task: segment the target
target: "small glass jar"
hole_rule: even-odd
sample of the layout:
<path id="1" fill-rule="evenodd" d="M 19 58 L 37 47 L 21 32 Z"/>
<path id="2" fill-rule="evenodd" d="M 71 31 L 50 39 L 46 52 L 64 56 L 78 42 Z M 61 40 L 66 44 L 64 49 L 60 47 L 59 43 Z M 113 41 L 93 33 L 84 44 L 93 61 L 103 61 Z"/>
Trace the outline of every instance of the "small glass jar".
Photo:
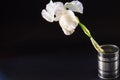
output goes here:
<path id="1" fill-rule="evenodd" d="M 102 53 L 98 53 L 98 76 L 102 79 L 115 79 L 119 77 L 119 47 L 115 46 L 117 45 L 109 44 L 105 44 L 107 45 L 101 45 L 101 48 L 105 51 Z"/>

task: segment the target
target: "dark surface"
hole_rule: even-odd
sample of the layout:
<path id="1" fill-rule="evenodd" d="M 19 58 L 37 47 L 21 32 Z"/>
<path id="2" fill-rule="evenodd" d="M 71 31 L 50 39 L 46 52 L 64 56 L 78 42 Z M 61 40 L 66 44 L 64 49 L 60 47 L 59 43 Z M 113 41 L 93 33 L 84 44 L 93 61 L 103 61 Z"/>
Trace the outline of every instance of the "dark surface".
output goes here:
<path id="1" fill-rule="evenodd" d="M 51 53 L 46 54 L 45 52 L 44 55 L 35 54 L 33 55 L 18 57 L 13 57 L 1 58 L 0 61 L 0 75 L 0 80 L 99 80 L 99 78 L 97 76 L 97 62 L 96 55 L 93 53 L 86 53 L 81 51 L 81 53 L 75 52 L 64 52 L 60 51 L 62 52 L 54 52 L 52 53 L 56 53 L 53 55 L 51 55 Z M 3 79 L 1 79 L 1 78 L 5 78 Z"/>
<path id="2" fill-rule="evenodd" d="M 97 53 L 93 47 L 89 39 L 83 32 L 80 27 L 77 27 L 76 31 L 70 36 L 65 36 L 62 31 L 58 23 L 59 22 L 50 23 L 46 21 L 41 17 L 41 13 L 42 9 L 44 9 L 46 4 L 50 1 L 48 0 L 4 0 L 0 1 L 0 80 L 100 80 L 97 76 Z M 84 13 L 83 15 L 79 14 L 76 14 L 80 19 L 87 27 L 91 32 L 96 41 L 100 44 L 114 44 L 118 46 L 119 48 L 120 44 L 120 9 L 119 11 L 120 6 L 118 1 L 108 0 L 81 0 L 84 6 Z M 72 0 L 59 0 L 63 2 L 70 1 Z M 53 0 L 56 1 L 58 0 Z"/>

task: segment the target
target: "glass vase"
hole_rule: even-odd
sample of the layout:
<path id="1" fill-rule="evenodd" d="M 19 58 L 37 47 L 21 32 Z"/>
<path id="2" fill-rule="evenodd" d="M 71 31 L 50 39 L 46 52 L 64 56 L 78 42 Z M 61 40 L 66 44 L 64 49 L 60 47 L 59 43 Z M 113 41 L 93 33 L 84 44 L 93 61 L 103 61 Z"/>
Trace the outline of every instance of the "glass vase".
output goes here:
<path id="1" fill-rule="evenodd" d="M 119 47 L 115 46 L 117 45 L 109 44 L 105 44 L 107 45 L 101 45 L 101 48 L 105 51 L 102 53 L 98 53 L 98 76 L 102 79 L 115 79 L 119 77 Z"/>

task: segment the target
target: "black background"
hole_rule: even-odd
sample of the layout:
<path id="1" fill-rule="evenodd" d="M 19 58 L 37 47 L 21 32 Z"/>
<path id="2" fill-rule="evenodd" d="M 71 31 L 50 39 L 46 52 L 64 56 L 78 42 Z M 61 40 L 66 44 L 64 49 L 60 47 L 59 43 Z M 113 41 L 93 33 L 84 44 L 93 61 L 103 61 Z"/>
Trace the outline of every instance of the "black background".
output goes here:
<path id="1" fill-rule="evenodd" d="M 49 23 L 44 19 L 42 18 L 41 14 L 42 8 L 43 10 L 48 2 L 49 4 L 49 0 L 2 0 L 0 3 L 0 52 L 1 64 L 0 71 L 1 69 L 0 77 L 2 76 L 1 75 L 6 77 L 10 80 L 41 80 L 39 79 L 48 80 L 50 79 L 55 80 L 53 79 L 62 80 L 68 80 L 66 79 L 73 80 L 77 79 L 84 80 L 99 80 L 96 78 L 97 70 L 96 72 L 97 64 L 97 53 L 93 47 L 89 39 L 83 32 L 79 26 L 77 27 L 75 32 L 72 35 L 68 36 L 64 35 L 64 34 L 61 29 L 58 22 Z M 82 23 L 86 25 L 87 27 L 91 32 L 96 41 L 100 44 L 115 44 L 120 47 L 120 42 L 119 44 L 120 38 L 119 36 L 120 32 L 120 13 L 119 8 L 120 6 L 118 0 L 80 0 L 83 4 L 84 8 L 84 14 L 80 14 L 76 13 L 77 17 L 78 16 Z M 70 0 L 59 0 L 65 3 L 67 1 L 72 1 Z"/>

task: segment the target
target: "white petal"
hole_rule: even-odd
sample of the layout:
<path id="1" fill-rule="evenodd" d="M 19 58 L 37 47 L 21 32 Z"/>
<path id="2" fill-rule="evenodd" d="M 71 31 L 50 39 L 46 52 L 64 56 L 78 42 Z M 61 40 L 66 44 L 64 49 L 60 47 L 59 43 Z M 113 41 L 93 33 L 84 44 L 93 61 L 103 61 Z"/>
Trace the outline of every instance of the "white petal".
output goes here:
<path id="1" fill-rule="evenodd" d="M 56 15 L 55 19 L 53 20 L 58 21 L 60 16 L 56 16 L 57 15 L 55 14 L 61 13 L 64 8 L 63 3 L 61 2 L 54 2 L 53 4 L 52 0 L 51 0 L 49 4 L 46 5 L 46 9 L 49 14 L 54 17 L 54 15 L 55 17 Z"/>
<path id="2" fill-rule="evenodd" d="M 56 18 L 55 16 L 54 21 L 59 21 L 59 19 L 60 19 L 63 14 L 64 16 L 64 10 L 57 10 L 55 14 Z"/>
<path id="3" fill-rule="evenodd" d="M 65 10 L 64 13 L 64 15 L 62 15 L 59 21 L 59 23 L 65 35 L 71 35 L 74 31 L 78 24 L 78 20 L 76 18 L 74 14 L 71 10 Z"/>
<path id="4" fill-rule="evenodd" d="M 76 1 L 69 2 L 65 3 L 65 7 L 75 12 L 82 13 L 83 13 L 83 7 L 82 3 L 76 0 Z"/>
<path id="5" fill-rule="evenodd" d="M 54 2 L 55 8 L 55 13 L 58 11 L 64 10 L 64 6 L 62 2 Z"/>
<path id="6" fill-rule="evenodd" d="M 46 10 L 42 10 L 42 14 L 43 18 L 44 18 L 48 21 L 50 22 L 57 21 L 58 21 L 60 17 L 63 10 L 65 10 L 62 2 L 54 2 L 53 4 L 52 0 L 50 0 L 50 1 L 46 6 Z M 58 16 L 58 14 L 59 14 L 59 15 Z M 56 17 L 55 18 L 55 16 L 56 16 Z"/>
<path id="7" fill-rule="evenodd" d="M 49 22 L 53 22 L 54 18 L 55 17 L 51 15 L 47 12 L 46 11 L 44 8 L 41 13 L 43 18 Z"/>
<path id="8" fill-rule="evenodd" d="M 71 35 L 74 31 L 75 30 L 68 31 L 67 29 L 63 28 L 62 29 L 65 35 Z"/>
<path id="9" fill-rule="evenodd" d="M 52 1 L 52 0 L 46 5 L 46 9 L 49 14 L 53 16 L 54 16 L 55 12 L 55 5 Z"/>
<path id="10" fill-rule="evenodd" d="M 54 3 L 55 5 L 55 16 L 56 16 L 54 20 L 57 21 L 59 21 L 59 17 L 60 18 L 62 14 L 65 9 L 63 3 L 61 2 L 56 2 Z"/>

